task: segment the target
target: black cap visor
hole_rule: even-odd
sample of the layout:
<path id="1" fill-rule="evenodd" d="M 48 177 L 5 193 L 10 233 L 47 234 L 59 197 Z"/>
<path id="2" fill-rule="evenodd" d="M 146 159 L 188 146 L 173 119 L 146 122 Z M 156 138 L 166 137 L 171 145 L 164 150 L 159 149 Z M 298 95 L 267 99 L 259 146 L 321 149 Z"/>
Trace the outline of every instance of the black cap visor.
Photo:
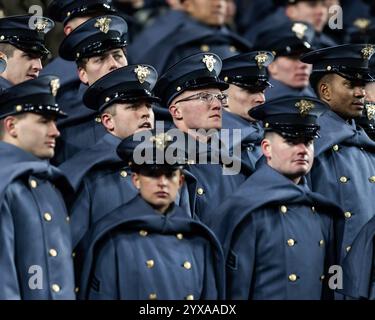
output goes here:
<path id="1" fill-rule="evenodd" d="M 321 126 L 312 124 L 308 125 L 299 124 L 295 125 L 279 123 L 269 123 L 267 128 L 265 128 L 265 131 L 275 132 L 279 134 L 285 138 L 295 139 L 299 138 L 303 138 L 312 139 L 320 137 L 319 130 Z"/>
<path id="2" fill-rule="evenodd" d="M 124 92 L 120 93 L 116 93 L 113 95 L 109 97 L 108 101 L 101 106 L 100 105 L 99 112 L 101 112 L 106 108 L 116 103 L 132 103 L 140 101 L 143 101 L 151 103 L 160 102 L 159 98 L 154 96 L 147 90 L 131 90 Z"/>

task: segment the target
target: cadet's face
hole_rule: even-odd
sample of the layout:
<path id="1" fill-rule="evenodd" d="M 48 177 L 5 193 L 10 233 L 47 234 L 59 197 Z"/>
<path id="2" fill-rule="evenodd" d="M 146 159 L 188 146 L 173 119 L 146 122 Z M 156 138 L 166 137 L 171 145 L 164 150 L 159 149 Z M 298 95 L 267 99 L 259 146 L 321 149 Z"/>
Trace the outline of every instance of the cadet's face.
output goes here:
<path id="1" fill-rule="evenodd" d="M 205 24 L 212 25 L 216 26 L 224 24 L 227 14 L 227 5 L 226 0 L 185 0 L 182 4 L 184 10 L 196 19 L 201 22 Z"/>
<path id="2" fill-rule="evenodd" d="M 277 58 L 270 64 L 269 69 L 271 76 L 275 79 L 293 88 L 303 88 L 309 85 L 309 77 L 312 69 L 311 65 L 301 62 L 298 57 L 287 57 L 281 56 Z"/>
<path id="3" fill-rule="evenodd" d="M 181 130 L 185 132 L 189 129 L 203 129 L 207 130 L 212 129 L 221 129 L 222 123 L 222 103 L 217 99 L 215 97 L 211 103 L 202 100 L 198 98 L 190 101 L 183 101 L 176 103 L 177 101 L 197 94 L 201 92 L 207 92 L 213 94 L 219 94 L 222 92 L 218 89 L 213 88 L 211 89 L 203 89 L 199 90 L 185 91 L 172 101 L 170 108 L 171 113 L 174 118 L 176 126 Z"/>
<path id="4" fill-rule="evenodd" d="M 27 53 L 18 49 L 15 49 L 13 56 L 9 57 L 8 56 L 7 67 L 2 76 L 9 81 L 14 85 L 21 83 L 27 80 L 36 79 L 39 75 L 39 73 L 42 69 L 42 65 L 40 57 L 38 55 Z"/>
<path id="5" fill-rule="evenodd" d="M 59 132 L 56 125 L 55 117 L 45 116 L 32 113 L 26 113 L 25 116 L 19 118 L 15 117 L 13 130 L 15 145 L 41 159 L 49 159 L 53 157 L 56 143 L 56 138 L 60 136 Z"/>
<path id="6" fill-rule="evenodd" d="M 154 114 L 152 108 L 150 104 L 145 102 L 141 102 L 132 104 L 122 103 L 116 104 L 115 116 L 110 114 L 106 112 L 102 114 L 102 122 L 109 132 L 118 137 L 123 139 L 137 132 L 144 130 L 149 130 L 154 128 Z"/>
<path id="7" fill-rule="evenodd" d="M 294 21 L 301 21 L 309 23 L 313 26 L 316 31 L 321 32 L 328 20 L 328 6 L 325 1 L 301 1 L 293 5 L 288 7 L 287 11 L 287 15 Z"/>
<path id="8" fill-rule="evenodd" d="M 255 120 L 248 115 L 249 110 L 250 110 L 256 106 L 263 104 L 265 101 L 265 96 L 264 94 L 265 90 L 256 92 L 252 92 L 235 85 L 231 84 L 227 91 L 228 97 L 228 106 L 227 110 L 236 114 L 247 120 L 253 121 Z"/>
<path id="9" fill-rule="evenodd" d="M 291 179 L 296 183 L 298 183 L 301 177 L 307 174 L 310 170 L 312 166 L 314 157 L 314 147 L 312 138 L 308 140 L 302 139 L 287 140 L 278 134 L 272 133 L 266 137 L 262 142 L 262 150 L 267 160 L 268 165 L 287 177 Z"/>
<path id="10" fill-rule="evenodd" d="M 121 67 L 128 66 L 128 61 L 122 48 L 110 50 L 99 56 L 90 57 L 84 68 L 79 68 L 79 76 L 81 81 L 89 85 L 93 84 L 97 80 L 108 73 Z"/>
<path id="11" fill-rule="evenodd" d="M 326 99 L 332 110 L 342 116 L 343 118 L 348 119 L 360 117 L 364 108 L 364 103 L 366 94 L 365 90 L 365 86 L 362 82 L 357 83 L 346 79 L 336 74 L 333 74 L 328 84 L 327 84 L 329 96 L 326 96 Z"/>
<path id="12" fill-rule="evenodd" d="M 148 202 L 151 206 L 163 214 L 168 208 L 175 200 L 179 189 L 182 185 L 184 181 L 184 176 L 182 175 L 180 170 L 160 172 L 155 171 L 149 172 L 141 170 L 139 173 L 134 173 L 132 177 L 133 183 L 137 189 L 139 189 L 140 194 L 144 200 Z"/>
<path id="13" fill-rule="evenodd" d="M 365 87 L 366 95 L 366 100 L 369 102 L 375 103 L 375 82 L 369 82 L 371 83 L 367 83 Z"/>

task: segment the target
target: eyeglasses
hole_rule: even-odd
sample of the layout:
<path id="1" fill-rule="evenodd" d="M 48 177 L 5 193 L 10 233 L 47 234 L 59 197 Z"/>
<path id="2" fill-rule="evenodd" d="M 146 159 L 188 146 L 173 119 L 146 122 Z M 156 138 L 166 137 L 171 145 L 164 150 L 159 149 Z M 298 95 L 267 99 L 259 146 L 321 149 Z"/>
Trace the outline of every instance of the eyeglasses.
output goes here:
<path id="1" fill-rule="evenodd" d="M 179 100 L 174 103 L 177 103 L 187 101 L 198 100 L 198 99 L 203 102 L 208 104 L 212 104 L 215 98 L 219 101 L 222 106 L 223 106 L 227 105 L 228 101 L 228 95 L 223 93 L 213 94 L 214 93 L 205 92 L 202 92 L 195 94 Z"/>

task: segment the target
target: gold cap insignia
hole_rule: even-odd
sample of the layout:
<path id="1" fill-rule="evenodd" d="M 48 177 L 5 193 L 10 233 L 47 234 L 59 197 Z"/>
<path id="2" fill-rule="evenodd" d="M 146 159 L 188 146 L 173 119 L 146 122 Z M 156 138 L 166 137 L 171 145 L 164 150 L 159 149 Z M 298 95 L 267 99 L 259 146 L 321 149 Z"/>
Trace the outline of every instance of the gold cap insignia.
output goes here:
<path id="1" fill-rule="evenodd" d="M 313 109 L 315 105 L 314 104 L 313 102 L 305 100 L 301 100 L 294 105 L 299 109 L 300 113 L 302 116 L 306 116 L 309 112 L 309 111 Z"/>
<path id="2" fill-rule="evenodd" d="M 257 62 L 258 67 L 259 69 L 263 68 L 265 63 L 267 62 L 269 58 L 267 54 L 263 52 L 259 52 L 255 57 L 255 59 Z"/>
<path id="3" fill-rule="evenodd" d="M 353 25 L 357 27 L 358 29 L 362 30 L 366 30 L 369 26 L 371 22 L 369 19 L 363 18 L 360 18 L 356 19 L 353 23 Z"/>
<path id="4" fill-rule="evenodd" d="M 303 39 L 304 36 L 306 31 L 308 28 L 305 24 L 296 22 L 298 23 L 294 23 L 292 27 L 292 30 L 299 39 Z"/>
<path id="5" fill-rule="evenodd" d="M 50 81 L 51 92 L 53 96 L 56 96 L 59 88 L 60 88 L 60 80 L 57 78 L 58 79 L 54 79 Z"/>
<path id="6" fill-rule="evenodd" d="M 375 118 L 375 103 L 367 103 L 366 106 L 366 115 L 369 121 L 370 120 L 374 120 Z"/>
<path id="7" fill-rule="evenodd" d="M 204 55 L 204 57 L 202 61 L 206 66 L 209 71 L 212 72 L 214 69 L 215 63 L 218 61 L 213 57 L 215 56 L 209 55 Z"/>
<path id="8" fill-rule="evenodd" d="M 40 18 L 38 19 L 37 20 L 35 24 L 35 30 L 38 32 L 44 32 L 48 25 L 49 25 L 49 21 L 45 19 Z"/>
<path id="9" fill-rule="evenodd" d="M 102 17 L 97 19 L 95 24 L 94 27 L 98 28 L 100 31 L 106 34 L 109 30 L 110 24 L 112 20 L 110 18 L 106 17 Z"/>
<path id="10" fill-rule="evenodd" d="M 151 73 L 148 68 L 148 67 L 143 66 L 139 65 L 134 70 L 135 74 L 136 73 L 138 80 L 141 84 L 145 82 L 146 79 Z"/>
<path id="11" fill-rule="evenodd" d="M 373 54 L 374 54 L 375 50 L 373 45 L 367 45 L 366 47 L 361 50 L 361 51 L 363 58 L 364 59 L 365 59 L 369 60 Z"/>
<path id="12" fill-rule="evenodd" d="M 169 135 L 164 133 L 160 133 L 160 134 L 151 137 L 150 140 L 151 142 L 155 142 L 155 144 L 156 148 L 164 151 L 168 143 L 172 141 L 172 137 Z"/>

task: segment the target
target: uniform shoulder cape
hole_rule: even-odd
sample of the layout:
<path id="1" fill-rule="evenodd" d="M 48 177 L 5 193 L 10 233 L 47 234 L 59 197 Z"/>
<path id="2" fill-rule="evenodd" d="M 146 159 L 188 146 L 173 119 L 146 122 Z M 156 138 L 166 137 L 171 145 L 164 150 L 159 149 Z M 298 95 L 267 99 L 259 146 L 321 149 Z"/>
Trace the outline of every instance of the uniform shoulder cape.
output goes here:
<path id="1" fill-rule="evenodd" d="M 356 129 L 354 124 L 350 125 L 338 115 L 330 110 L 327 110 L 320 118 L 319 116 L 318 122 L 321 127 L 320 132 L 321 137 L 315 140 L 315 157 L 317 157 L 336 144 L 339 144 L 346 141 L 349 143 L 347 144 L 355 145 L 359 147 L 364 147 L 375 152 L 375 142 L 370 139 L 364 131 L 363 129 Z"/>
<path id="2" fill-rule="evenodd" d="M 208 240 L 211 244 L 213 249 L 215 261 L 214 266 L 216 267 L 215 274 L 217 280 L 219 296 L 220 300 L 224 298 L 224 263 L 223 254 L 219 243 L 213 232 L 207 227 L 199 221 L 187 218 L 186 214 L 180 207 L 175 206 L 172 211 L 165 216 L 158 213 L 147 203 L 139 196 L 138 196 L 130 202 L 117 208 L 93 226 L 90 233 L 86 235 L 78 249 L 78 265 L 82 265 L 82 271 L 76 274 L 81 274 L 81 278 L 79 282 L 81 285 L 81 298 L 84 299 L 87 293 L 90 275 L 94 261 L 96 248 L 107 234 L 115 229 L 128 230 L 138 230 L 145 229 L 151 232 L 158 232 L 167 234 L 172 233 L 174 234 L 179 232 L 191 234 L 195 236 L 200 235 Z"/>
<path id="3" fill-rule="evenodd" d="M 229 134 L 229 139 L 230 145 L 241 143 L 247 143 L 251 142 L 256 143 L 260 143 L 263 138 L 264 131 L 260 125 L 256 122 L 252 123 L 248 120 L 244 119 L 238 115 L 228 112 L 224 110 L 223 113 L 223 122 L 222 129 L 230 129 Z M 241 141 L 233 140 L 233 136 L 234 134 L 233 129 L 241 129 Z"/>
<path id="4" fill-rule="evenodd" d="M 0 76 L 0 91 L 7 89 L 13 86 L 13 84 L 6 79 Z"/>
<path id="5" fill-rule="evenodd" d="M 299 88 L 294 88 L 289 86 L 285 84 L 280 81 L 276 80 L 271 77 L 269 81 L 273 86 L 274 87 L 270 88 L 265 92 L 266 100 L 267 101 L 283 97 L 292 96 L 301 96 L 316 97 L 316 95 L 313 90 L 310 86 L 305 87 L 301 89 Z"/>
<path id="6" fill-rule="evenodd" d="M 337 46 L 338 44 L 337 42 L 333 40 L 330 36 L 325 34 L 326 33 L 320 32 L 322 33 L 316 33 L 313 41 L 313 45 L 315 45 L 315 48 L 319 49 L 320 48 L 330 47 Z"/>
<path id="7" fill-rule="evenodd" d="M 278 205 L 282 203 L 291 204 L 296 203 L 306 203 L 306 205 L 314 206 L 318 210 L 325 210 L 325 212 L 329 212 L 338 217 L 342 215 L 341 209 L 321 195 L 313 192 L 308 188 L 305 180 L 303 184 L 297 185 L 264 163 L 264 158 L 256 164 L 258 168 L 253 175 L 248 178 L 233 195 L 228 198 L 219 208 L 219 213 L 215 216 L 216 220 L 212 222 L 212 228 L 223 246 L 225 256 L 227 257 L 230 247 L 232 239 L 239 225 L 250 215 L 255 211 L 266 206 Z"/>
<path id="8" fill-rule="evenodd" d="M 125 162 L 118 156 L 116 151 L 117 147 L 122 140 L 108 133 L 100 139 L 95 145 L 80 152 L 67 161 L 60 165 L 59 169 L 64 173 L 75 192 L 77 192 L 81 184 L 84 177 L 92 170 L 100 166 L 118 165 L 122 164 L 126 166 Z M 194 176 L 185 170 L 184 171 L 185 179 L 190 194 L 195 195 L 196 180 Z M 194 208 L 195 197 L 191 197 L 190 203 Z"/>
<path id="9" fill-rule="evenodd" d="M 68 118 L 60 119 L 58 121 L 59 127 L 69 125 L 87 117 L 93 116 L 94 111 L 86 107 L 83 103 L 82 98 L 87 86 L 79 80 L 77 66 L 74 62 L 65 60 L 60 57 L 57 57 L 48 64 L 46 66 L 40 73 L 44 75 L 57 75 L 60 79 L 60 88 L 57 95 L 57 101 L 64 112 L 68 114 Z"/>
<path id="10" fill-rule="evenodd" d="M 225 27 L 217 28 L 213 28 L 200 23 L 182 12 L 172 14 L 178 21 L 171 19 L 176 22 L 171 26 L 168 22 L 160 23 L 158 28 L 154 23 L 144 34 L 139 35 L 129 48 L 129 56 L 132 57 L 132 63 L 147 63 L 154 66 L 160 72 L 164 71 L 170 56 L 177 47 L 213 36 L 231 39 L 235 44 L 241 48 L 241 51 L 247 51 L 251 49 L 251 44 Z M 144 51 L 146 40 L 154 36 L 157 37 L 147 45 L 147 50 Z M 162 54 L 155 55 L 155 51 Z"/>
<path id="11" fill-rule="evenodd" d="M 65 174 L 75 191 L 77 191 L 85 175 L 96 166 L 100 165 L 120 163 L 124 161 L 117 155 L 116 150 L 117 147 L 122 140 L 108 133 L 100 139 L 95 145 L 87 149 L 83 150 L 64 163 L 59 167 Z"/>
<path id="12" fill-rule="evenodd" d="M 226 142 L 219 139 L 217 146 L 210 143 L 204 143 L 199 141 L 195 139 L 187 133 L 181 131 L 185 139 L 184 143 L 184 147 L 187 153 L 186 156 L 191 160 L 196 160 L 194 164 L 186 166 L 188 171 L 190 166 L 194 167 L 195 164 L 199 164 L 199 159 L 207 159 L 207 165 L 215 161 L 219 154 L 219 164 L 230 163 L 230 159 L 231 161 L 241 163 L 241 168 L 240 172 L 247 176 L 251 175 L 253 171 L 249 165 L 241 160 L 242 157 L 232 156 L 230 151 L 231 145 L 227 145 Z M 179 130 L 173 123 L 170 129 Z M 231 140 L 228 141 L 231 142 Z"/>
<path id="13" fill-rule="evenodd" d="M 59 128 L 63 128 L 69 126 L 78 125 L 87 120 L 92 120 L 97 113 L 97 112 L 87 107 L 83 102 L 83 96 L 88 87 L 87 85 L 79 82 L 80 83 L 72 83 L 73 86 L 66 87 L 65 89 L 60 90 L 60 95 L 57 96 L 57 101 L 61 106 L 62 110 L 68 114 L 68 117 L 60 119 L 58 121 Z"/>
<path id="14" fill-rule="evenodd" d="M 10 184 L 15 180 L 22 177 L 26 177 L 33 175 L 37 177 L 46 178 L 51 181 L 53 181 L 63 192 L 71 192 L 71 187 L 69 184 L 67 179 L 59 169 L 51 165 L 48 161 L 44 161 L 39 159 L 17 147 L 4 142 L 0 142 L 0 155 L 1 153 L 0 162 L 0 204 L 3 201 L 5 192 L 9 184 Z"/>
<path id="15" fill-rule="evenodd" d="M 375 217 L 373 217 L 361 230 L 354 242 L 350 251 L 343 261 L 343 288 L 337 291 L 347 296 L 354 298 L 375 298 L 370 296 L 370 286 L 373 281 L 373 273 L 374 267 L 373 263 L 374 259 L 374 248 L 375 226 Z"/>
<path id="16" fill-rule="evenodd" d="M 266 12 L 265 16 L 264 16 L 255 24 L 254 22 L 246 31 L 245 29 L 244 37 L 257 46 L 257 42 L 261 43 L 261 39 L 259 39 L 259 35 L 269 29 L 275 27 L 275 25 L 281 25 L 290 21 L 290 20 L 285 14 L 285 10 L 283 7 L 279 7 L 269 14 L 270 11 Z M 272 6 L 270 9 L 272 10 Z"/>
<path id="17" fill-rule="evenodd" d="M 147 53 L 143 50 L 146 42 L 148 48 L 152 48 L 158 44 L 162 40 L 169 37 L 184 23 L 183 20 L 185 16 L 184 12 L 179 10 L 168 10 L 166 13 L 156 18 L 153 23 L 139 34 L 133 41 L 129 46 L 128 50 L 131 61 L 137 59 L 137 61 Z M 155 32 L 155 28 L 156 29 L 161 32 Z M 169 26 L 167 27 L 161 28 L 164 26 Z"/>
<path id="18" fill-rule="evenodd" d="M 60 57 L 56 57 L 44 67 L 40 73 L 40 75 L 54 75 L 60 78 L 60 90 L 64 90 L 68 87 L 72 86 L 72 84 L 79 85 L 81 82 L 78 76 L 78 72 L 76 63 L 72 61 L 65 60 Z"/>

